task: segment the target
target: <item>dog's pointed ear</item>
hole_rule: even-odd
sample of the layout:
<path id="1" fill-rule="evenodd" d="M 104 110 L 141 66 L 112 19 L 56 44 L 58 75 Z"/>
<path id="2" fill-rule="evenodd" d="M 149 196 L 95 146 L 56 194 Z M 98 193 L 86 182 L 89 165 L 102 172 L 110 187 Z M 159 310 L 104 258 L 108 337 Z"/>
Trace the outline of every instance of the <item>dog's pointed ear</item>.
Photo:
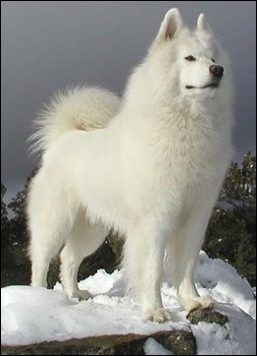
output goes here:
<path id="1" fill-rule="evenodd" d="M 211 34 L 212 32 L 212 31 L 206 19 L 204 14 L 202 13 L 198 16 L 197 23 L 197 29 L 200 31 L 204 31 Z"/>
<path id="2" fill-rule="evenodd" d="M 159 41 L 163 41 L 172 39 L 178 31 L 182 26 L 183 22 L 180 14 L 178 9 L 176 8 L 172 8 L 166 13 L 162 22 L 156 39 Z"/>

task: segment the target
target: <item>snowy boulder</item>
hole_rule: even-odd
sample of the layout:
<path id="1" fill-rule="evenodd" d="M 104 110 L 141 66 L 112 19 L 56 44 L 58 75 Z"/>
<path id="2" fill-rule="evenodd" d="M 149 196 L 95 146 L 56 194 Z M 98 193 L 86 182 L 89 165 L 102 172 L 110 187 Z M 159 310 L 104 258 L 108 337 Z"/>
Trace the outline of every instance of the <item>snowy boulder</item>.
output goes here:
<path id="1" fill-rule="evenodd" d="M 186 348 L 186 354 L 195 353 L 192 344 L 196 341 L 196 355 L 256 355 L 256 301 L 252 289 L 247 280 L 241 278 L 233 268 L 225 262 L 218 259 L 209 259 L 205 253 L 201 253 L 196 273 L 196 285 L 200 295 L 208 293 L 215 300 L 214 311 L 193 312 L 188 315 L 179 304 L 176 289 L 169 283 L 164 281 L 161 291 L 164 305 L 171 313 L 172 320 L 161 324 L 143 320 L 136 297 L 125 293 L 122 271 L 116 270 L 110 274 L 103 270 L 99 270 L 93 275 L 79 283 L 80 289 L 87 289 L 93 297 L 86 301 L 70 300 L 63 291 L 61 285 L 57 284 L 53 290 L 26 286 L 9 286 L 1 289 L 2 349 L 3 354 L 54 354 L 54 349 L 49 353 L 48 346 L 59 348 L 66 345 L 71 345 L 75 351 L 75 345 L 81 345 L 85 348 L 90 339 L 103 343 L 97 354 L 106 354 L 110 340 L 115 341 L 115 348 L 119 350 L 124 347 L 124 351 L 120 352 L 109 349 L 112 354 L 127 354 L 132 354 L 130 347 L 136 347 L 136 354 L 140 354 L 139 349 L 146 354 L 184 354 L 175 347 Z M 182 341 L 188 337 L 192 342 L 191 346 L 183 346 Z M 40 347 L 41 353 L 35 353 L 35 344 Z M 187 332 L 184 336 L 176 333 Z M 164 333 L 162 337 L 157 333 Z"/>
<path id="2" fill-rule="evenodd" d="M 61 342 L 55 341 L 25 346 L 13 347 L 2 347 L 2 355 L 143 355 L 147 354 L 170 355 L 196 355 L 196 344 L 194 336 L 190 331 L 182 330 L 173 330 L 171 331 L 165 331 L 154 333 L 148 336 L 144 335 L 131 334 L 125 335 L 112 335 L 91 337 L 79 339 L 73 339 Z M 162 349 L 166 353 L 160 353 Z M 156 353 L 152 353 L 154 349 Z"/>

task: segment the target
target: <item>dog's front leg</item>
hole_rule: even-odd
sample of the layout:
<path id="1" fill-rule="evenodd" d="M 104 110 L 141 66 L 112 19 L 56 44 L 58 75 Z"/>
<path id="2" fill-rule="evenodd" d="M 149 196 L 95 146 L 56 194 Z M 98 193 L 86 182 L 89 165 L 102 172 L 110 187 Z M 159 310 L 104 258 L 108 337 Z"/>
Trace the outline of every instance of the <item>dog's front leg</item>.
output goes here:
<path id="1" fill-rule="evenodd" d="M 133 229 L 128 236 L 125 244 L 124 257 L 124 262 L 125 272 L 128 278 L 129 286 L 133 288 L 140 297 L 142 313 L 145 319 L 157 322 L 163 322 L 170 319 L 169 312 L 163 308 L 160 289 L 161 281 L 163 274 L 163 261 L 165 246 L 165 234 L 163 233 L 154 231 L 148 228 L 140 229 Z"/>

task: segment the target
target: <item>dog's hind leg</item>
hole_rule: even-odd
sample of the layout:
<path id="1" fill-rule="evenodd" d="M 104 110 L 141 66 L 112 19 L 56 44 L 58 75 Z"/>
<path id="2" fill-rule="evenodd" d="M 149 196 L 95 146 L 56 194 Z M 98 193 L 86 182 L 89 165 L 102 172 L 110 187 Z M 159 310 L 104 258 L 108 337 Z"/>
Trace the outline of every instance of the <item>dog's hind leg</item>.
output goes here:
<path id="1" fill-rule="evenodd" d="M 64 244 L 65 237 L 64 232 L 64 227 L 56 226 L 51 225 L 50 220 L 48 224 L 40 224 L 35 228 L 31 230 L 31 237 L 29 249 L 29 253 L 32 265 L 31 286 L 38 286 L 47 287 L 47 275 L 50 263 L 53 258 L 59 253 L 61 249 Z"/>
<path id="2" fill-rule="evenodd" d="M 86 299 L 90 297 L 90 293 L 85 290 L 79 290 L 78 286 L 77 277 L 78 270 L 83 258 L 93 253 L 100 245 L 104 240 L 107 235 L 107 231 L 103 226 L 91 225 L 89 223 L 82 215 L 76 221 L 72 230 L 71 235 L 68 239 L 61 253 L 61 280 L 65 291 L 71 298 Z"/>
<path id="3" fill-rule="evenodd" d="M 64 196 L 67 200 L 67 194 L 62 189 L 61 185 L 52 180 L 46 180 L 45 176 L 45 172 L 40 171 L 33 179 L 29 190 L 27 210 L 28 216 L 28 227 L 30 232 L 29 255 L 32 265 L 32 270 L 31 285 L 47 287 L 47 275 L 50 262 L 60 251 L 64 244 L 73 224 L 75 208 L 69 204 L 64 204 Z M 46 181 L 48 181 L 48 185 L 46 187 Z"/>

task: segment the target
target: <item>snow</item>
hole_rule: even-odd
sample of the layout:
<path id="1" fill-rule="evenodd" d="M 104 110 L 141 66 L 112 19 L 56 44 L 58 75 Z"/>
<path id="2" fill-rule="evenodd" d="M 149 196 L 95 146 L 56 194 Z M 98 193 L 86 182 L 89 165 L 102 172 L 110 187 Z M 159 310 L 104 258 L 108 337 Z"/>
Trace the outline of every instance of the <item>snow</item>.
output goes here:
<path id="1" fill-rule="evenodd" d="M 173 355 L 175 354 L 166 349 L 160 344 L 155 340 L 153 338 L 149 337 L 146 341 L 144 345 L 144 349 L 145 355 Z"/>
<path id="2" fill-rule="evenodd" d="M 186 317 L 186 313 L 178 303 L 175 288 L 165 281 L 162 286 L 162 294 L 164 305 L 171 312 L 172 320 L 163 324 L 156 323 L 142 319 L 137 298 L 131 295 L 125 294 L 122 270 L 116 270 L 111 274 L 106 273 L 105 270 L 98 270 L 96 274 L 78 283 L 81 289 L 86 289 L 93 295 L 89 300 L 80 302 L 76 299 L 70 300 L 63 291 L 60 284 L 56 284 L 54 290 L 27 286 L 9 286 L 1 289 L 1 300 L 2 324 L 1 328 L 2 344 L 9 345 L 22 345 L 54 340 L 62 340 L 92 336 L 112 334 L 125 334 L 129 333 L 148 334 L 158 331 L 176 329 L 191 329 L 196 339 L 198 355 L 256 355 L 255 343 L 256 337 L 256 303 L 252 289 L 247 280 L 241 278 L 233 267 L 220 259 L 211 259 L 201 250 L 198 266 L 196 272 L 196 285 L 200 295 L 208 293 L 216 300 L 214 310 L 228 316 L 229 322 L 224 326 L 201 322 L 197 325 L 192 325 Z M 171 353 L 149 336 L 144 346 L 145 353 L 149 355 L 171 355 Z"/>

